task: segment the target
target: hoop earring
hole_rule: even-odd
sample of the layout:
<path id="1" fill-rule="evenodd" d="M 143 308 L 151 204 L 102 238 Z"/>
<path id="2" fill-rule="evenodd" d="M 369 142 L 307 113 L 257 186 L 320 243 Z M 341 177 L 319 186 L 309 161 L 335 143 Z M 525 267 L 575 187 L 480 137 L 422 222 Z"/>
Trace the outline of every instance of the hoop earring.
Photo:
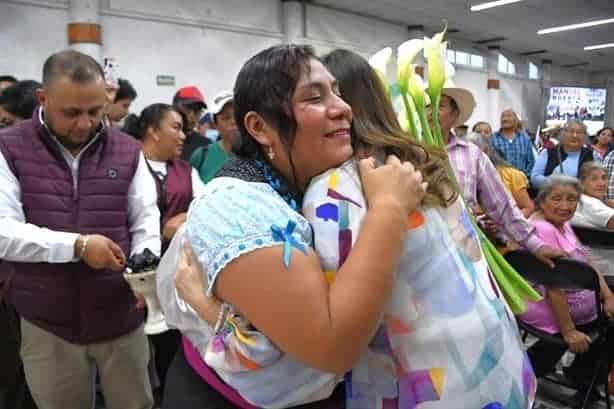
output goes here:
<path id="1" fill-rule="evenodd" d="M 275 156 L 275 152 L 273 150 L 272 146 L 268 146 L 268 150 L 267 155 L 270 161 L 274 160 Z"/>

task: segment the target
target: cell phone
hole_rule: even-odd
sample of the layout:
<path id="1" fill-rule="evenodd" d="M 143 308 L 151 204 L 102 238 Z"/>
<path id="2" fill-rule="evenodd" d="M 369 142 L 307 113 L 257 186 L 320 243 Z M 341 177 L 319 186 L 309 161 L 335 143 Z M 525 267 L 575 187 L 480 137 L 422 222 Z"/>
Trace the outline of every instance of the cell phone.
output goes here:
<path id="1" fill-rule="evenodd" d="M 103 68 L 105 80 L 108 86 L 115 88 L 119 87 L 118 86 L 118 65 L 116 59 L 113 57 L 103 57 Z"/>

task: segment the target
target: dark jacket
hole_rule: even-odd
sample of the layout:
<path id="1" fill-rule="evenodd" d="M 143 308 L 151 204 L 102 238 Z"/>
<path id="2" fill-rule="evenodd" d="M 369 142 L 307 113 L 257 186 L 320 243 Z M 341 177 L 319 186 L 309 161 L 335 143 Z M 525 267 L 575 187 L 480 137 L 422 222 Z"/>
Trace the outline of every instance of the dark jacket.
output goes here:
<path id="1" fill-rule="evenodd" d="M 552 174 L 556 167 L 560 165 L 566 158 L 568 156 L 561 144 L 560 144 L 555 147 L 547 150 L 547 160 L 546 167 L 544 172 L 544 176 L 548 176 Z M 585 162 L 593 161 L 593 154 L 591 148 L 582 147 L 580 154 L 579 162 L 578 167 L 577 174 L 579 177 L 580 169 Z"/>
<path id="2" fill-rule="evenodd" d="M 137 142 L 114 128 L 106 128 L 95 142 L 82 153 L 78 173 L 78 183 L 74 187 L 71 171 L 56 143 L 39 121 L 37 109 L 31 119 L 0 132 L 0 150 L 20 184 L 22 204 L 26 222 L 53 230 L 85 234 L 102 234 L 117 243 L 128 256 L 131 247 L 128 214 L 128 190 L 138 166 L 140 147 Z M 43 329 L 73 343 L 91 343 L 112 339 L 132 331 L 143 323 L 143 312 L 135 308 L 134 296 L 121 273 L 108 270 L 94 270 L 82 262 L 62 263 L 18 263 L 9 263 L 15 272 L 8 291 L 8 298 L 22 317 Z"/>

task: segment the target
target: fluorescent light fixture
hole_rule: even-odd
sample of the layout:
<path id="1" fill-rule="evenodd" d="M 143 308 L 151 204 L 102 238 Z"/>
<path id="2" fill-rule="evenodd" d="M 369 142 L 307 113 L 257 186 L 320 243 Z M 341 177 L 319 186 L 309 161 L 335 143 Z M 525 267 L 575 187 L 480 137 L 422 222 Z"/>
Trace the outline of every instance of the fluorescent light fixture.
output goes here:
<path id="1" fill-rule="evenodd" d="M 605 44 L 595 45 L 589 46 L 585 46 L 584 49 L 585 51 L 596 50 L 605 48 L 609 48 L 614 47 L 614 43 L 607 43 Z"/>
<path id="2" fill-rule="evenodd" d="M 499 0 L 495 1 L 491 1 L 474 5 L 469 8 L 473 12 L 479 11 L 487 9 L 501 6 L 505 5 L 519 2 L 524 0 Z"/>
<path id="3" fill-rule="evenodd" d="M 578 29 L 596 26 L 601 25 L 614 23 L 614 18 L 610 18 L 608 19 L 598 20 L 581 23 L 545 29 L 540 30 L 536 33 L 539 35 L 547 34 Z"/>

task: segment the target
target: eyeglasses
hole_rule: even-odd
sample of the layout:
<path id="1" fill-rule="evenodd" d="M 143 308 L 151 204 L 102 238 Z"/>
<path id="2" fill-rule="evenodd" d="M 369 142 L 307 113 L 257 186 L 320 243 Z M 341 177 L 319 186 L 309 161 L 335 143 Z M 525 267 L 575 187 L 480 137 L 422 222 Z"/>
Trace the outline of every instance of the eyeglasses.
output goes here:
<path id="1" fill-rule="evenodd" d="M 582 130 L 569 129 L 565 129 L 565 131 L 566 133 L 578 136 L 584 136 L 585 134 L 586 133 Z"/>

